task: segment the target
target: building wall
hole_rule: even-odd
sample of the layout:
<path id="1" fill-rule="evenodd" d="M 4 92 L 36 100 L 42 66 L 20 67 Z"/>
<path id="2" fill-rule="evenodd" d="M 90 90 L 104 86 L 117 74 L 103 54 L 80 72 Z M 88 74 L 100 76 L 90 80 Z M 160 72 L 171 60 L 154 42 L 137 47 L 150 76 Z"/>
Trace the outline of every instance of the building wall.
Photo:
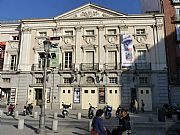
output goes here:
<path id="1" fill-rule="evenodd" d="M 166 78 L 167 72 L 163 70 L 166 68 L 166 55 L 164 41 L 164 36 L 163 15 L 159 14 L 155 15 L 127 15 L 106 9 L 93 4 L 87 4 L 77 9 L 56 17 L 53 19 L 42 19 L 22 20 L 18 25 L 22 27 L 19 30 L 20 37 L 17 53 L 18 55 L 17 66 L 16 70 L 10 71 L 16 75 L 16 85 L 12 87 L 18 87 L 17 98 L 17 103 L 21 106 L 27 102 L 32 102 L 37 105 L 36 99 L 38 90 L 43 88 L 42 80 L 43 76 L 43 68 L 38 66 L 40 58 L 39 52 L 40 53 L 44 52 L 43 41 L 48 37 L 52 43 L 57 45 L 57 50 L 56 55 L 59 60 L 58 66 L 48 68 L 47 73 L 46 106 L 48 108 L 61 108 L 62 101 L 69 104 L 71 103 L 74 109 L 79 108 L 86 109 L 89 107 L 88 102 L 92 102 L 93 106 L 103 107 L 106 103 L 112 105 L 115 110 L 120 103 L 123 107 L 128 107 L 132 97 L 131 90 L 135 89 L 136 98 L 140 97 L 144 98 L 145 96 L 137 94 L 140 92 L 139 88 L 146 90 L 146 89 L 150 90 L 150 94 L 149 99 L 155 98 L 156 100 L 147 101 L 147 104 L 152 102 L 150 109 L 159 106 L 159 104 L 168 102 L 167 95 L 166 84 L 159 85 L 160 82 L 163 82 Z M 133 45 L 132 49 L 134 53 L 134 61 L 131 66 L 125 67 L 122 66 L 122 59 L 121 55 L 122 51 L 122 35 L 129 35 L 133 41 Z M 71 59 L 70 56 L 71 54 L 66 52 L 72 52 L 72 62 L 71 65 L 65 64 L 65 58 Z M 3 34 L 5 37 L 15 31 L 7 27 L 9 31 L 7 34 Z M 145 53 L 145 59 L 139 55 L 140 52 Z M 5 59 L 7 63 L 11 62 L 7 55 Z M 73 35 L 67 35 L 67 31 L 72 31 Z M 145 33 L 136 33 L 137 29 Z M 140 76 L 142 80 L 144 84 L 140 84 Z M 52 40 L 55 36 L 58 40 Z M 33 96 L 28 93 L 33 92 Z M 90 58 L 94 55 L 94 59 Z M 138 59 L 144 60 L 143 62 Z M 43 33 L 46 35 L 41 35 Z"/>

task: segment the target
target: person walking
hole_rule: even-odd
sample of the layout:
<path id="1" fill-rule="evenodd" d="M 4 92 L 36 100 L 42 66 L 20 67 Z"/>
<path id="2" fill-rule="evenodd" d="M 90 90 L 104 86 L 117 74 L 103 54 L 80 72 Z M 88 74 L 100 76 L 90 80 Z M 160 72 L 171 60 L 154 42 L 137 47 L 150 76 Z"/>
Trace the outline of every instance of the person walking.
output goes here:
<path id="1" fill-rule="evenodd" d="M 96 115 L 93 119 L 92 123 L 92 127 L 91 135 L 95 135 L 96 134 L 92 134 L 92 132 L 96 132 L 97 135 L 109 135 L 108 132 L 109 132 L 107 128 L 105 128 L 104 123 L 102 117 L 103 117 L 103 113 L 104 113 L 103 109 L 99 109 L 96 111 Z"/>
<path id="2" fill-rule="evenodd" d="M 144 114 L 144 108 L 145 104 L 143 100 L 141 98 L 141 110 Z"/>
<path id="3" fill-rule="evenodd" d="M 138 103 L 136 99 L 135 100 L 135 113 L 138 113 Z"/>

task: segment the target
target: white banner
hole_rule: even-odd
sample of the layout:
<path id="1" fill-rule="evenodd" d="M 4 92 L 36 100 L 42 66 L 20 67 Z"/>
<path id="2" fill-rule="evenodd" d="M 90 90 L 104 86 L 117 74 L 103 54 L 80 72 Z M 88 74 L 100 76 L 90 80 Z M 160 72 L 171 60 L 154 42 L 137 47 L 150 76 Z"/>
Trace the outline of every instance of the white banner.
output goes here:
<path id="1" fill-rule="evenodd" d="M 134 57 L 133 44 L 133 40 L 131 36 L 129 35 L 122 35 L 121 48 L 121 55 L 122 65 L 123 67 L 127 67 L 131 66 L 134 62 Z"/>

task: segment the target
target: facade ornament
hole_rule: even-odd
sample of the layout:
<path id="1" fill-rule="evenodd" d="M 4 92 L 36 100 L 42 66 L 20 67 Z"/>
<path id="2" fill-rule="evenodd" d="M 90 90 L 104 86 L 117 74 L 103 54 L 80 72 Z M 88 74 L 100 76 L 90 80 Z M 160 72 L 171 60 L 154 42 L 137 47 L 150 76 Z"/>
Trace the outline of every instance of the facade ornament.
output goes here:
<path id="1" fill-rule="evenodd" d="M 105 26 L 99 26 L 97 27 L 99 31 L 104 31 Z"/>
<path id="2" fill-rule="evenodd" d="M 28 32 L 28 33 L 32 31 L 32 29 L 28 27 L 24 27 L 20 30 L 23 32 Z"/>
<path id="3" fill-rule="evenodd" d="M 121 27 L 120 25 L 120 30 L 123 31 L 128 31 L 128 26 L 126 25 L 122 25 Z"/>
<path id="4" fill-rule="evenodd" d="M 68 45 L 72 44 L 73 40 L 73 36 L 66 36 L 68 37 L 63 37 L 63 40 L 66 45 Z"/>
<path id="5" fill-rule="evenodd" d="M 75 27 L 75 29 L 77 32 L 81 32 L 82 26 L 79 26 Z"/>
<path id="6" fill-rule="evenodd" d="M 81 12 L 80 16 L 83 17 L 89 18 L 93 17 L 97 17 L 101 14 L 97 11 L 93 10 L 88 10 L 90 11 L 85 11 Z"/>
<path id="7" fill-rule="evenodd" d="M 158 30 L 162 30 L 163 24 L 156 24 L 156 26 Z"/>

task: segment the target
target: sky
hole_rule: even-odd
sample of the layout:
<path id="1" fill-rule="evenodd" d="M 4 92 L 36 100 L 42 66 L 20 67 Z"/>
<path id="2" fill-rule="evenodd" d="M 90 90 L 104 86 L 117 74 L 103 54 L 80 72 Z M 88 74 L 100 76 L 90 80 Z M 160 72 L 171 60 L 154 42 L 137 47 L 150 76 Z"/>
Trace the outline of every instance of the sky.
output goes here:
<path id="1" fill-rule="evenodd" d="M 140 12 L 140 0 L 0 0 L 0 20 L 2 21 L 15 20 L 21 19 L 36 18 L 50 18 L 55 17 L 69 11 L 91 2 L 95 4 L 99 5 L 103 7 L 117 11 L 121 13 L 130 14 L 139 14 Z"/>

